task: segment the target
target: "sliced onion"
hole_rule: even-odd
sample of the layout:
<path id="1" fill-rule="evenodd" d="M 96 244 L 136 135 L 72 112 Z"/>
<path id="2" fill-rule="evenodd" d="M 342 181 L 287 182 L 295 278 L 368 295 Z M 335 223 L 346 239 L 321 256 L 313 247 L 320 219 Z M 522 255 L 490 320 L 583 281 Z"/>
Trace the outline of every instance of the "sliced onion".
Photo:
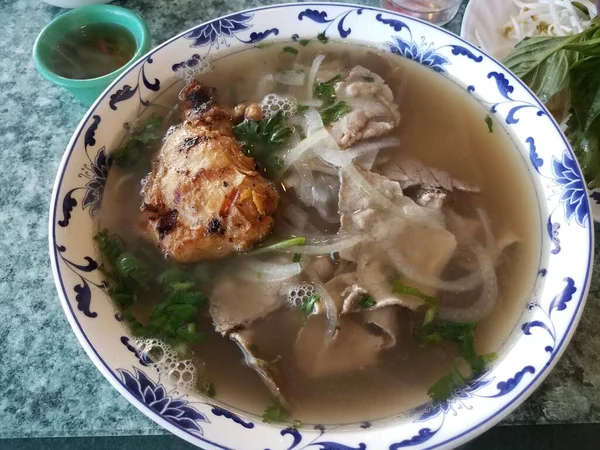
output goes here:
<path id="1" fill-rule="evenodd" d="M 316 77 L 318 71 L 322 63 L 325 58 L 325 54 L 320 54 L 315 57 L 312 63 L 308 78 L 307 87 L 307 94 L 306 99 L 313 99 L 314 84 Z"/>
<path id="2" fill-rule="evenodd" d="M 320 100 L 316 99 L 310 99 L 302 102 L 301 103 L 306 106 L 314 108 L 320 108 L 323 104 L 324 103 Z"/>
<path id="3" fill-rule="evenodd" d="M 354 151 L 362 153 L 381 150 L 387 148 L 396 147 L 400 145 L 400 139 L 393 137 L 384 138 L 375 140 L 370 140 L 351 147 L 345 151 Z"/>
<path id="4" fill-rule="evenodd" d="M 282 264 L 268 263 L 252 259 L 245 262 L 243 266 L 237 271 L 239 277 L 244 280 L 254 282 L 268 282 L 285 280 L 301 273 L 302 269 L 299 263 Z"/>
<path id="5" fill-rule="evenodd" d="M 476 211 L 482 224 L 484 231 L 486 239 L 486 248 L 489 253 L 493 252 L 496 248 L 495 240 L 492 229 L 491 222 L 487 213 L 481 208 L 477 208 Z"/>
<path id="6" fill-rule="evenodd" d="M 399 205 L 394 203 L 371 185 L 358 171 L 352 163 L 343 168 L 351 179 L 367 193 L 376 202 L 381 206 L 398 215 L 410 221 L 415 222 L 431 227 L 444 228 L 443 221 L 443 216 L 441 211 L 419 206 L 409 198 L 404 196 L 399 198 L 403 204 Z"/>
<path id="7" fill-rule="evenodd" d="M 301 141 L 294 147 L 287 152 L 283 158 L 282 173 L 289 169 L 305 152 L 321 141 L 330 137 L 329 132 L 322 127 L 321 130 L 312 133 L 306 138 Z"/>
<path id="8" fill-rule="evenodd" d="M 343 236 L 332 242 L 318 244 L 318 243 L 299 246 L 294 246 L 283 249 L 280 251 L 302 254 L 314 255 L 329 254 L 353 247 L 362 241 L 362 237 L 357 235 L 355 236 Z"/>
<path id="9" fill-rule="evenodd" d="M 465 277 L 454 280 L 443 280 L 437 277 L 422 273 L 407 261 L 398 249 L 390 248 L 388 252 L 396 270 L 405 277 L 417 283 L 422 284 L 440 290 L 455 292 L 466 292 L 471 291 L 480 286 L 482 282 L 483 274 L 478 271 L 470 274 Z"/>
<path id="10" fill-rule="evenodd" d="M 304 72 L 299 73 L 294 70 L 285 71 L 276 73 L 274 77 L 275 81 L 282 84 L 296 86 L 300 86 L 304 84 L 306 76 Z"/>
<path id="11" fill-rule="evenodd" d="M 333 299 L 326 289 L 313 268 L 308 265 L 305 265 L 304 269 L 320 296 L 320 300 L 325 307 L 327 323 L 324 342 L 326 346 L 330 343 L 336 331 L 338 323 L 338 309 Z"/>
<path id="12" fill-rule="evenodd" d="M 483 280 L 483 288 L 479 299 L 474 303 L 468 306 L 460 307 L 440 306 L 439 310 L 439 314 L 442 319 L 460 323 L 471 322 L 477 322 L 490 314 L 494 307 L 498 296 L 498 288 L 497 279 L 493 263 L 489 255 L 481 245 L 477 244 L 471 247 L 471 250 L 476 257 L 479 263 Z"/>
<path id="13" fill-rule="evenodd" d="M 257 87 L 257 97 L 261 99 L 265 97 L 269 93 L 273 92 L 274 76 L 270 73 L 261 76 L 258 82 Z"/>

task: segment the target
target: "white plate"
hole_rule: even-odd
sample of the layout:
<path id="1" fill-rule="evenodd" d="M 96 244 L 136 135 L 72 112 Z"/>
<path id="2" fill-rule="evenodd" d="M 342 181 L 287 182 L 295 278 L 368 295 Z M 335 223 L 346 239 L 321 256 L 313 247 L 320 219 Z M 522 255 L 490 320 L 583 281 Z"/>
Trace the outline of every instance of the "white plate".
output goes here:
<path id="1" fill-rule="evenodd" d="M 516 14 L 519 10 L 511 0 L 470 0 L 465 11 L 461 28 L 461 37 L 482 49 L 497 59 L 501 61 L 507 56 L 518 41 L 505 39 L 502 33 L 504 26 L 510 18 L 510 14 Z M 600 189 L 595 189 L 587 192 L 590 198 L 592 215 L 596 222 L 600 222 Z"/>

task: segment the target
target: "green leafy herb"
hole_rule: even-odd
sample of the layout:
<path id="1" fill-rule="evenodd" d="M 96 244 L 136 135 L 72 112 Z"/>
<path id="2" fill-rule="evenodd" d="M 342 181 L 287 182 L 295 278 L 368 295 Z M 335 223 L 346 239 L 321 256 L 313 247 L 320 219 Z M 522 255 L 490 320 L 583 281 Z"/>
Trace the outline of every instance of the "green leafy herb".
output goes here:
<path id="1" fill-rule="evenodd" d="M 505 61 L 507 67 L 522 79 L 545 103 L 555 94 L 565 92 L 571 107 L 571 116 L 566 133 L 581 165 L 589 188 L 600 187 L 600 19 L 595 18 L 590 27 L 578 34 L 569 36 L 526 38 L 519 43 Z"/>
<path id="2" fill-rule="evenodd" d="M 374 78 L 370 76 L 363 76 L 363 79 L 364 81 L 369 83 L 374 82 Z"/>
<path id="3" fill-rule="evenodd" d="M 272 251 L 280 250 L 295 246 L 300 246 L 305 244 L 306 239 L 303 237 L 295 237 L 297 238 L 292 238 L 285 240 L 263 247 L 258 248 L 250 252 L 253 255 L 271 252 Z"/>
<path id="4" fill-rule="evenodd" d="M 376 301 L 369 295 L 365 294 L 359 299 L 359 304 L 361 308 L 366 309 L 370 308 L 376 305 Z"/>
<path id="5" fill-rule="evenodd" d="M 317 302 L 320 300 L 320 295 L 315 293 L 309 296 L 305 296 L 302 303 L 298 306 L 302 314 L 302 324 L 306 323 L 308 317 L 313 311 Z"/>
<path id="6" fill-rule="evenodd" d="M 454 392 L 462 386 L 467 383 L 468 380 L 464 378 L 456 367 L 454 367 L 450 374 L 444 376 L 434 383 L 427 392 L 432 399 L 436 401 L 444 401 L 451 397 Z"/>
<path id="7" fill-rule="evenodd" d="M 317 84 L 314 89 L 314 97 L 322 101 L 323 103 L 323 107 L 327 107 L 335 103 L 336 96 L 335 91 L 335 83 L 341 79 L 341 75 L 337 75 L 327 81 Z"/>
<path id="8" fill-rule="evenodd" d="M 122 277 L 132 279 L 140 285 L 147 283 L 149 276 L 149 270 L 145 262 L 128 252 L 124 252 L 119 255 L 115 262 L 117 273 Z"/>
<path id="9" fill-rule="evenodd" d="M 297 263 L 301 261 L 301 254 L 295 253 L 293 256 L 292 261 L 295 263 Z"/>
<path id="10" fill-rule="evenodd" d="M 103 261 L 107 261 L 112 264 L 124 250 L 124 243 L 118 235 L 112 234 L 109 233 L 108 229 L 103 229 L 94 236 L 94 239 L 97 243 Z"/>
<path id="11" fill-rule="evenodd" d="M 351 108 L 347 105 L 345 101 L 339 101 L 332 106 L 326 109 L 321 111 L 321 117 L 324 125 L 328 125 L 336 121 L 341 117 L 351 111 Z"/>
<path id="12" fill-rule="evenodd" d="M 488 127 L 489 133 L 493 133 L 493 121 L 491 117 L 492 116 L 486 115 L 485 122 L 486 123 Z"/>
<path id="13" fill-rule="evenodd" d="M 119 166 L 125 169 L 134 169 L 143 163 L 147 163 L 149 154 L 154 148 L 161 138 L 159 131 L 162 125 L 162 117 L 153 114 L 142 123 L 140 127 L 133 132 L 124 146 L 115 151 L 111 156 L 113 161 Z"/>
<path id="14" fill-rule="evenodd" d="M 493 358 L 494 354 L 484 355 L 478 355 L 475 348 L 475 335 L 476 323 L 460 323 L 440 320 L 438 316 L 439 301 L 413 287 L 405 285 L 400 281 L 395 281 L 392 288 L 392 292 L 407 295 L 412 295 L 425 301 L 426 310 L 422 324 L 413 331 L 417 340 L 426 344 L 433 344 L 448 341 L 458 344 L 459 350 L 458 355 L 468 363 L 471 369 L 471 377 L 476 376 L 483 372 L 486 363 Z M 439 380 L 429 389 L 428 394 L 435 400 L 446 400 L 459 387 L 469 381 L 458 370 L 455 366 L 452 372 Z"/>
<path id="15" fill-rule="evenodd" d="M 302 105 L 298 105 L 297 109 L 297 113 L 302 113 L 308 110 L 309 108 L 309 106 L 300 104 Z"/>
<path id="16" fill-rule="evenodd" d="M 288 141 L 292 133 L 292 129 L 287 124 L 287 120 L 281 111 L 280 111 L 270 118 L 257 121 L 247 119 L 233 128 L 237 140 L 242 144 L 244 152 L 255 159 L 262 164 L 267 173 L 274 175 L 280 169 L 282 162 L 280 158 L 272 154 Z"/>
<path id="17" fill-rule="evenodd" d="M 310 43 L 310 39 L 300 39 L 298 43 L 302 46 L 305 47 Z"/>
<path id="18" fill-rule="evenodd" d="M 279 401 L 275 400 L 274 403 L 265 410 L 262 416 L 263 422 L 267 423 L 271 423 L 280 422 L 284 421 L 288 415 L 287 410 L 283 407 Z"/>
<path id="19" fill-rule="evenodd" d="M 256 277 L 257 279 L 261 279 L 262 277 L 262 272 L 257 272 Z"/>
<path id="20" fill-rule="evenodd" d="M 292 424 L 292 428 L 298 429 L 298 428 L 302 427 L 303 423 L 301 421 L 297 420 L 293 420 Z"/>
<path id="21" fill-rule="evenodd" d="M 322 32 L 317 35 L 317 39 L 322 43 L 324 44 L 328 43 L 329 39 L 325 34 L 325 33 Z"/>
<path id="22" fill-rule="evenodd" d="M 282 48 L 282 53 L 290 53 L 296 55 L 298 54 L 298 49 L 288 46 L 286 46 Z"/>
<path id="23" fill-rule="evenodd" d="M 207 378 L 203 376 L 199 376 L 196 385 L 199 392 L 203 393 L 212 399 L 215 396 L 216 392 L 215 388 L 214 383 L 210 382 Z"/>

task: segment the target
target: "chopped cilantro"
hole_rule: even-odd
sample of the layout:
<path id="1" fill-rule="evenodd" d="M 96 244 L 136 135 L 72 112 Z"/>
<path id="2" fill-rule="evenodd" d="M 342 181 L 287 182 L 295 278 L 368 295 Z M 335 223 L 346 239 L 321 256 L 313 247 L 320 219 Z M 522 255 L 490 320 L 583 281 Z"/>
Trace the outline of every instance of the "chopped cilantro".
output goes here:
<path id="1" fill-rule="evenodd" d="M 486 123 L 488 127 L 489 133 L 493 133 L 493 122 L 491 116 L 487 115 L 485 119 L 485 123 Z"/>
<path id="2" fill-rule="evenodd" d="M 317 39 L 322 43 L 324 44 L 328 43 L 329 39 L 325 34 L 325 33 L 322 32 L 317 35 Z"/>
<path id="3" fill-rule="evenodd" d="M 271 117 L 258 121 L 247 119 L 233 128 L 237 140 L 242 144 L 244 152 L 255 159 L 262 164 L 267 173 L 274 175 L 281 167 L 282 159 L 272 154 L 286 143 L 292 134 L 292 130 L 287 124 L 287 120 L 281 111 Z"/>
<path id="4" fill-rule="evenodd" d="M 284 46 L 282 50 L 282 53 L 290 53 L 296 55 L 298 54 L 298 50 L 296 48 L 288 46 Z"/>
<path id="5" fill-rule="evenodd" d="M 308 317 L 313 311 L 317 302 L 320 300 L 320 295 L 315 293 L 309 296 L 305 296 L 302 303 L 298 306 L 302 314 L 302 324 L 306 323 Z"/>
<path id="6" fill-rule="evenodd" d="M 463 359 L 469 364 L 471 371 L 471 377 L 475 377 L 484 371 L 486 363 L 494 359 L 495 354 L 478 355 L 475 346 L 475 335 L 476 323 L 462 323 L 440 320 L 438 314 L 439 302 L 434 298 L 425 294 L 416 288 L 405 285 L 399 281 L 395 281 L 391 292 L 401 294 L 412 295 L 424 300 L 427 307 L 422 324 L 414 330 L 414 334 L 418 341 L 427 344 L 434 344 L 446 341 L 455 342 L 459 347 L 458 356 Z M 456 389 L 470 381 L 462 375 L 455 366 L 452 372 L 439 380 L 429 389 L 428 394 L 435 400 L 440 401 L 448 399 Z"/>
<path id="7" fill-rule="evenodd" d="M 359 304 L 361 308 L 366 309 L 370 308 L 376 305 L 376 301 L 369 295 L 367 294 L 363 294 L 359 301 Z"/>
<path id="8" fill-rule="evenodd" d="M 262 277 L 262 272 L 257 272 L 256 277 L 257 279 L 261 279 Z"/>
<path id="9" fill-rule="evenodd" d="M 215 397 L 216 392 L 215 388 L 214 383 L 210 382 L 207 378 L 203 376 L 199 376 L 198 379 L 197 383 L 196 383 L 198 391 L 205 394 L 206 395 L 211 398 Z"/>
<path id="10" fill-rule="evenodd" d="M 300 43 L 298 44 L 304 47 L 306 46 L 310 43 L 310 39 L 300 39 L 298 43 Z"/>
<path id="11" fill-rule="evenodd" d="M 105 261 L 111 262 L 116 260 L 121 253 L 123 253 L 124 243 L 118 235 L 109 233 L 108 229 L 103 229 L 94 236 L 94 240 L 98 243 L 98 248 L 104 262 Z"/>
<path id="12" fill-rule="evenodd" d="M 286 418 L 288 414 L 287 410 L 283 407 L 279 401 L 275 400 L 274 403 L 265 410 L 262 416 L 263 422 L 268 423 L 282 422 Z"/>
<path id="13" fill-rule="evenodd" d="M 309 108 L 309 106 L 300 104 L 302 105 L 298 105 L 297 109 L 297 113 L 302 113 L 308 110 Z"/>
<path id="14" fill-rule="evenodd" d="M 351 108 L 347 105 L 345 101 L 339 101 L 332 106 L 326 109 L 321 111 L 321 117 L 324 125 L 328 125 L 336 121 L 346 114 L 350 112 Z"/>
<path id="15" fill-rule="evenodd" d="M 301 261 L 301 254 L 295 253 L 293 256 L 292 261 L 295 263 L 297 263 Z"/>
<path id="16" fill-rule="evenodd" d="M 301 427 L 302 427 L 303 423 L 301 421 L 297 420 L 293 420 L 292 424 L 292 428 L 297 429 Z"/>
<path id="17" fill-rule="evenodd" d="M 143 163 L 147 163 L 149 154 L 160 140 L 161 136 L 158 132 L 162 125 L 162 117 L 152 114 L 149 118 L 144 121 L 140 127 L 133 132 L 125 144 L 111 155 L 112 160 L 119 166 L 125 169 L 134 169 Z"/>
<path id="18" fill-rule="evenodd" d="M 317 84 L 314 89 L 314 96 L 323 102 L 323 107 L 331 106 L 335 101 L 336 96 L 335 91 L 335 83 L 341 79 L 341 75 L 337 75 L 327 81 Z"/>
<path id="19" fill-rule="evenodd" d="M 370 76 L 364 76 L 363 79 L 364 81 L 369 83 L 374 82 L 374 78 Z"/>

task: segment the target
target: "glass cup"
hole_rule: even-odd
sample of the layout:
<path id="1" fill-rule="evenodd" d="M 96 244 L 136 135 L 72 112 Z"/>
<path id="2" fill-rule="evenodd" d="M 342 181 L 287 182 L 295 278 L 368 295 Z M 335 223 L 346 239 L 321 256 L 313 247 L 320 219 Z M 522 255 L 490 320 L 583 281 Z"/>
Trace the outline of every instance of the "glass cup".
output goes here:
<path id="1" fill-rule="evenodd" d="M 421 19 L 440 26 L 446 24 L 455 17 L 462 0 L 380 0 L 382 7 L 387 9 Z"/>

